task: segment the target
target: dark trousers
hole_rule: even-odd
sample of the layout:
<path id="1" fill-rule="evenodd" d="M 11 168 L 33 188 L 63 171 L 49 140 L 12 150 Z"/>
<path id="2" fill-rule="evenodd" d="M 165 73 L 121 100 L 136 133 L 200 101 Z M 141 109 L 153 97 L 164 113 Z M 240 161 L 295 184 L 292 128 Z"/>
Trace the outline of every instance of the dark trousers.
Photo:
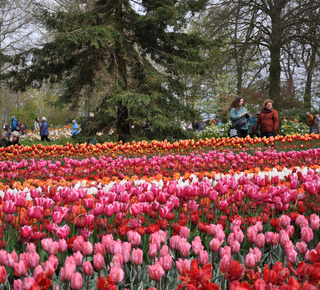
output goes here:
<path id="1" fill-rule="evenodd" d="M 47 140 L 45 141 L 50 141 L 48 137 L 48 135 L 41 135 L 41 141 Z"/>
<path id="2" fill-rule="evenodd" d="M 240 137 L 245 138 L 248 134 L 248 130 L 245 130 L 239 129 L 239 136 L 237 137 L 239 137 L 242 138 Z"/>
<path id="3" fill-rule="evenodd" d="M 261 132 L 261 138 L 266 137 L 267 138 L 271 137 L 275 137 L 275 134 L 272 132 Z"/>

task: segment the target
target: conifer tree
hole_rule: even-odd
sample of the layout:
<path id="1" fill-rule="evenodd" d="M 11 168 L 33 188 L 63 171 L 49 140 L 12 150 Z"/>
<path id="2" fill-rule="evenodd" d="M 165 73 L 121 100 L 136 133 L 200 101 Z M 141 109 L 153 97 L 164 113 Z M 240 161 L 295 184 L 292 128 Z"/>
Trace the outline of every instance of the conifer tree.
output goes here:
<path id="1" fill-rule="evenodd" d="M 205 61 L 199 52 L 201 48 L 210 45 L 202 40 L 198 35 L 186 33 L 187 24 L 194 14 L 205 8 L 207 0 L 143 0 L 139 1 L 119 0 L 101 0 L 95 2 L 94 10 L 79 12 L 63 12 L 51 13 L 44 10 L 43 17 L 44 23 L 53 36 L 53 40 L 45 44 L 43 48 L 30 50 L 16 57 L 16 70 L 11 73 L 12 83 L 15 89 L 23 90 L 30 85 L 40 85 L 46 79 L 52 83 L 63 82 L 66 88 L 59 100 L 60 104 L 71 103 L 75 109 L 81 100 L 83 92 L 89 88 L 93 94 L 102 96 L 91 133 L 113 125 L 115 126 L 120 140 L 129 140 L 131 133 L 131 125 L 147 119 L 158 132 L 173 129 L 188 110 L 188 106 L 182 102 L 184 89 L 179 77 L 182 67 L 200 75 L 205 69 Z"/>

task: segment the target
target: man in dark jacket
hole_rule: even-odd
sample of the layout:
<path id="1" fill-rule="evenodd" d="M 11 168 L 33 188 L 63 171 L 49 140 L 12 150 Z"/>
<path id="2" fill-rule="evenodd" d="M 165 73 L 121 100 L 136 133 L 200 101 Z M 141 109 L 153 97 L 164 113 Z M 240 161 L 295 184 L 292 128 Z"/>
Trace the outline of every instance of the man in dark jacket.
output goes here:
<path id="1" fill-rule="evenodd" d="M 20 134 L 16 131 L 15 131 L 11 133 L 4 133 L 2 134 L 2 138 L 0 146 L 5 148 L 10 146 L 11 145 L 20 145 Z"/>
<path id="2" fill-rule="evenodd" d="M 45 117 L 42 117 L 42 123 L 40 127 L 40 131 L 41 141 L 47 140 L 45 141 L 50 141 L 48 137 L 49 133 L 48 128 L 48 123 Z"/>

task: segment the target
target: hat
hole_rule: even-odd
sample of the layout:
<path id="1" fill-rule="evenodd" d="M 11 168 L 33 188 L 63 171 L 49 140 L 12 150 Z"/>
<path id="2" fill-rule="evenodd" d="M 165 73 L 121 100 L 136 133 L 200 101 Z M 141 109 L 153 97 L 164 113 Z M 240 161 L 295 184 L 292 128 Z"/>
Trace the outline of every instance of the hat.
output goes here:
<path id="1" fill-rule="evenodd" d="M 75 124 L 76 122 L 76 120 L 72 120 L 72 123 Z"/>
<path id="2" fill-rule="evenodd" d="M 46 117 L 42 117 L 42 121 L 46 120 Z"/>

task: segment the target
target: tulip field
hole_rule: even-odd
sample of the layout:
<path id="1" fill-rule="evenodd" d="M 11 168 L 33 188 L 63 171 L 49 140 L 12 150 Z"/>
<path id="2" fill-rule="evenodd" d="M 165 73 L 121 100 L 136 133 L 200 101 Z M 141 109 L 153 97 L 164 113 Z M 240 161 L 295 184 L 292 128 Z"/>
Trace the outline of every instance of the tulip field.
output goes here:
<path id="1" fill-rule="evenodd" d="M 154 289 L 160 290 L 185 289 L 189 290 L 202 289 L 281 289 L 285 290 L 320 289 L 320 152 L 319 135 L 311 134 L 262 139 L 214 138 L 196 141 L 187 140 L 171 143 L 164 141 L 121 143 L 107 143 L 94 145 L 82 144 L 17 146 L 0 149 L 0 289 L 38 290 L 43 289 L 134 289 Z"/>

